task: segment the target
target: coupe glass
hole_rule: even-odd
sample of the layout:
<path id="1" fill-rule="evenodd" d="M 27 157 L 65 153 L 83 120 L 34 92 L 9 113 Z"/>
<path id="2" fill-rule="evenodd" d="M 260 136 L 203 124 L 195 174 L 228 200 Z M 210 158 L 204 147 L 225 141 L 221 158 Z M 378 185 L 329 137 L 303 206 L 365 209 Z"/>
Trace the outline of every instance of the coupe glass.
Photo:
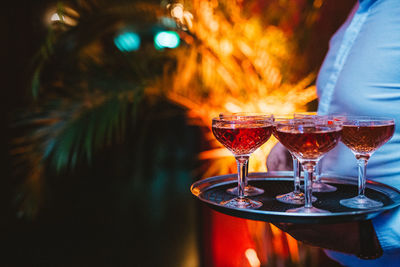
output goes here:
<path id="1" fill-rule="evenodd" d="M 219 118 L 226 118 L 224 119 L 237 117 L 245 117 L 248 119 L 252 117 L 256 118 L 262 116 L 271 118 L 272 121 L 273 119 L 273 115 L 271 114 L 260 113 L 254 112 L 243 112 L 229 113 L 225 112 L 227 113 L 221 113 L 219 114 Z M 264 193 L 264 189 L 256 187 L 248 184 L 248 178 L 249 160 L 245 166 L 244 191 L 244 195 L 247 196 L 255 196 L 260 195 Z M 238 189 L 237 185 L 236 187 L 229 188 L 226 190 L 228 193 L 236 196 L 239 195 Z"/>
<path id="2" fill-rule="evenodd" d="M 252 153 L 269 139 L 272 133 L 273 123 L 271 116 L 261 116 L 238 116 L 220 117 L 212 119 L 212 130 L 214 135 L 219 142 L 232 152 L 237 162 L 238 174 L 238 195 L 234 198 L 220 203 L 224 206 L 236 208 L 248 208 L 255 209 L 261 207 L 262 203 L 258 201 L 252 200 L 245 196 L 244 190 L 246 175 L 246 167 L 248 163 L 249 157 Z"/>
<path id="3" fill-rule="evenodd" d="M 318 162 L 315 167 L 315 173 L 312 188 L 313 192 L 333 192 L 337 190 L 338 189 L 334 186 L 327 184 L 323 183 L 321 180 L 322 175 L 321 174 L 321 169 L 320 162 Z M 318 115 L 314 112 L 304 112 L 302 113 L 294 113 L 294 118 L 304 119 L 308 119 L 312 120 L 317 118 L 322 119 L 328 119 L 340 121 L 342 120 L 343 116 L 339 115 L 338 116 L 334 115 Z"/>
<path id="4" fill-rule="evenodd" d="M 288 212 L 311 213 L 329 213 L 329 211 L 319 209 L 312 206 L 312 182 L 316 164 L 322 156 L 336 146 L 340 139 L 342 127 L 341 124 L 334 121 L 321 119 L 320 118 L 316 120 L 308 120 L 296 119 L 279 122 L 275 124 L 275 135 L 280 142 L 299 159 L 302 165 L 304 172 L 305 203 L 303 207 L 286 211 Z"/>
<path id="5" fill-rule="evenodd" d="M 300 182 L 301 174 L 301 166 L 299 161 L 296 157 L 290 150 L 289 152 L 292 158 L 293 164 L 293 172 L 294 190 L 291 192 L 276 196 L 276 199 L 281 202 L 289 204 L 300 205 L 304 205 L 305 201 L 305 196 L 303 192 L 301 192 L 301 186 Z M 292 116 L 286 115 L 288 116 L 281 116 L 277 118 L 274 119 L 274 128 L 273 133 L 275 137 L 276 135 L 276 129 L 275 125 L 280 122 L 290 120 L 288 119 L 293 119 L 293 116 Z M 314 202 L 318 199 L 316 197 L 312 196 L 312 202 Z"/>
<path id="6" fill-rule="evenodd" d="M 342 141 L 354 154 L 357 160 L 358 168 L 358 196 L 348 199 L 344 199 L 340 201 L 340 204 L 347 207 L 359 209 L 366 209 L 375 208 L 383 206 L 382 202 L 373 200 L 365 196 L 366 176 L 366 171 L 368 160 L 375 151 L 389 140 L 390 140 L 394 132 L 395 128 L 394 120 L 390 118 L 375 117 L 350 116 L 343 122 Z"/>

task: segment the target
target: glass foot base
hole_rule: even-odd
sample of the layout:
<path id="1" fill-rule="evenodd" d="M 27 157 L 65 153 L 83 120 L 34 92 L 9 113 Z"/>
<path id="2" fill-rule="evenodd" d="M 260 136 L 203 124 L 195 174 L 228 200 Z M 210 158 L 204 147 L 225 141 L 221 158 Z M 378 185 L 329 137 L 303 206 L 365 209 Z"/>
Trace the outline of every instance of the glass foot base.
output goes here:
<path id="1" fill-rule="evenodd" d="M 250 185 L 249 185 L 244 188 L 244 195 L 247 196 L 255 196 L 260 195 L 264 193 L 264 190 L 260 188 L 255 187 Z M 232 195 L 237 196 L 238 194 L 238 189 L 237 187 L 233 187 L 226 190 L 226 192 Z"/>
<path id="2" fill-rule="evenodd" d="M 276 200 L 288 204 L 300 205 L 304 205 L 305 203 L 305 197 L 304 193 L 297 193 L 292 192 L 285 194 L 276 196 Z M 312 202 L 314 202 L 318 199 L 316 197 L 312 196 Z"/>
<path id="3" fill-rule="evenodd" d="M 337 190 L 337 188 L 328 184 L 326 184 L 322 182 L 314 182 L 312 187 L 312 191 L 315 192 L 333 192 Z"/>
<path id="4" fill-rule="evenodd" d="M 323 213 L 331 213 L 331 212 L 313 207 L 308 208 L 304 207 L 299 207 L 301 208 L 290 209 L 285 212 L 296 213 L 304 213 L 308 214 Z"/>
<path id="5" fill-rule="evenodd" d="M 378 208 L 383 206 L 383 203 L 381 202 L 370 199 L 365 196 L 358 196 L 348 199 L 344 199 L 340 200 L 340 204 L 346 207 L 357 209 L 365 209 Z"/>
<path id="6" fill-rule="evenodd" d="M 256 209 L 262 206 L 262 202 L 253 200 L 246 198 L 234 198 L 229 200 L 221 202 L 220 204 L 226 207 L 231 208 L 252 209 Z"/>

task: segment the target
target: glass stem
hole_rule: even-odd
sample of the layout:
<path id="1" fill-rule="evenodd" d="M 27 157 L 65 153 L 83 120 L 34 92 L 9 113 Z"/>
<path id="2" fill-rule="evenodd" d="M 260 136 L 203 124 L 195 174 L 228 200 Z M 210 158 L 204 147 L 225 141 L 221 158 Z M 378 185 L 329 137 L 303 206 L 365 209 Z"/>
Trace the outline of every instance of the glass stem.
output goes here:
<path id="1" fill-rule="evenodd" d="M 248 159 L 245 165 L 245 174 L 244 183 L 244 187 L 247 187 L 248 185 L 248 173 L 249 165 L 249 161 Z"/>
<path id="2" fill-rule="evenodd" d="M 308 162 L 302 164 L 304 171 L 304 181 L 305 201 L 305 208 L 312 208 L 312 187 L 313 177 L 315 169 L 315 164 Z"/>
<path id="3" fill-rule="evenodd" d="M 292 156 L 293 162 L 293 166 L 294 184 L 294 191 L 292 191 L 296 194 L 300 194 L 301 193 L 300 188 L 300 182 L 301 168 L 299 160 L 293 155 Z"/>
<path id="4" fill-rule="evenodd" d="M 366 171 L 368 160 L 368 158 L 360 156 L 361 157 L 357 157 L 358 171 L 358 195 L 362 197 L 364 197 L 366 184 Z"/>
<path id="5" fill-rule="evenodd" d="M 240 199 L 244 199 L 244 192 L 246 180 L 246 175 L 248 162 L 249 160 L 249 156 L 236 156 L 235 158 L 237 163 L 238 173 L 238 198 Z"/>
<path id="6" fill-rule="evenodd" d="M 314 182 L 316 183 L 320 183 L 321 181 L 320 182 L 321 174 L 321 166 L 320 168 L 321 163 L 319 162 L 317 162 L 315 166 L 315 178 Z"/>

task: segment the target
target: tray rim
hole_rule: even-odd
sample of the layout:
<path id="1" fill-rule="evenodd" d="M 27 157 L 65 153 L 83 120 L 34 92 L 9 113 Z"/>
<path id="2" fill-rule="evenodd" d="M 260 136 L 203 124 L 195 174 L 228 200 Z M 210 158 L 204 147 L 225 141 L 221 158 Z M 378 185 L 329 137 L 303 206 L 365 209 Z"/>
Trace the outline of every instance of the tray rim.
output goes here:
<path id="1" fill-rule="evenodd" d="M 358 210 L 343 212 L 339 212 L 323 214 L 304 214 L 288 213 L 279 211 L 253 210 L 248 210 L 236 208 L 231 208 L 225 207 L 219 204 L 201 197 L 202 193 L 215 187 L 237 182 L 237 173 L 232 174 L 220 175 L 202 179 L 195 182 L 191 185 L 190 189 L 193 195 L 202 202 L 206 204 L 213 209 L 228 215 L 247 219 L 270 222 L 295 223 L 341 223 L 353 221 L 368 220 L 373 218 L 381 213 L 395 208 L 400 205 L 400 190 L 383 183 L 367 180 L 366 187 L 377 191 L 383 193 L 392 199 L 393 203 L 379 208 Z M 249 181 L 276 180 L 283 180 L 288 181 L 293 180 L 291 171 L 271 171 L 269 172 L 255 172 L 249 173 Z M 323 181 L 342 184 L 350 184 L 357 185 L 357 179 L 353 177 L 340 176 L 333 174 L 321 177 Z"/>

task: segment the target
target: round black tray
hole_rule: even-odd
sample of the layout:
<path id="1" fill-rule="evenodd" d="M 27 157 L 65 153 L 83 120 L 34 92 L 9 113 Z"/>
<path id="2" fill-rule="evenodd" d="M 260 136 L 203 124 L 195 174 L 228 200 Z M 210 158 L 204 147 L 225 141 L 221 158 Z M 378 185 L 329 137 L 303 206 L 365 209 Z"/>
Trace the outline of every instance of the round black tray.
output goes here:
<path id="1" fill-rule="evenodd" d="M 191 186 L 191 191 L 198 199 L 207 204 L 213 209 L 232 216 L 249 219 L 271 222 L 296 223 L 338 223 L 371 219 L 381 213 L 394 208 L 400 205 L 400 191 L 394 188 L 381 183 L 371 181 L 367 181 L 366 190 L 366 196 L 384 203 L 383 207 L 371 209 L 353 209 L 342 206 L 339 202 L 341 199 L 353 197 L 357 194 L 357 179 L 331 176 L 322 178 L 323 182 L 333 185 L 337 187 L 337 191 L 328 193 L 312 193 L 319 199 L 312 204 L 318 208 L 330 211 L 331 213 L 312 214 L 304 213 L 289 213 L 285 211 L 300 206 L 294 205 L 282 203 L 276 200 L 275 196 L 292 191 L 293 189 L 293 183 L 292 172 L 270 172 L 266 173 L 249 173 L 249 184 L 259 187 L 264 189 L 264 194 L 251 198 L 262 202 L 263 206 L 258 209 L 249 209 L 229 208 L 219 204 L 222 201 L 233 198 L 231 194 L 226 193 L 226 189 L 237 185 L 237 176 L 234 174 L 219 176 L 203 179 L 196 182 Z"/>

